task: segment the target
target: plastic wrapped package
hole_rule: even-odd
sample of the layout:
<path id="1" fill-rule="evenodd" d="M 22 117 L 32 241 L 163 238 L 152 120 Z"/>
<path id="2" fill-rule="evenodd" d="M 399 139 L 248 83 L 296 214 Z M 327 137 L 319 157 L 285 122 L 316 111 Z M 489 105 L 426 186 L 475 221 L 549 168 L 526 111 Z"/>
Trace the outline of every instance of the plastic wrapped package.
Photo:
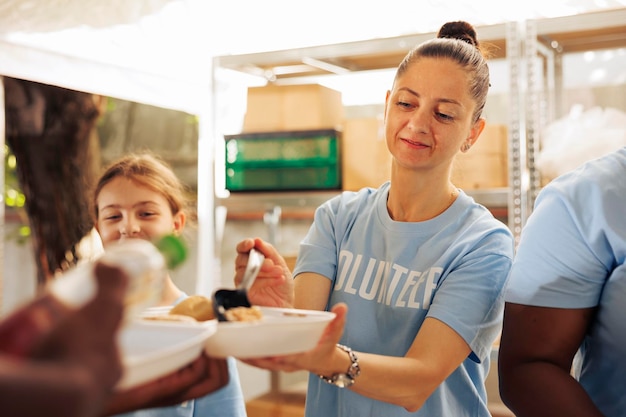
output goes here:
<path id="1" fill-rule="evenodd" d="M 581 106 L 574 106 L 568 115 L 549 124 L 541 134 L 541 148 L 537 160 L 537 166 L 543 179 L 548 181 L 579 166 L 583 163 L 614 151 L 626 145 L 626 114 L 618 109 L 594 107 L 585 111 Z"/>

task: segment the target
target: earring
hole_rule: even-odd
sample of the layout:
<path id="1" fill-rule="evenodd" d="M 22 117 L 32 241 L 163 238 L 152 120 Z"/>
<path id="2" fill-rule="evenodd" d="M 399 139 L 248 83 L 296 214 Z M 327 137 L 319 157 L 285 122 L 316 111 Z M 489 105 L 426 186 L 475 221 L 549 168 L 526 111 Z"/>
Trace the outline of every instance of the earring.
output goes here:
<path id="1" fill-rule="evenodd" d="M 471 143 L 467 142 L 465 142 L 462 146 L 460 150 L 465 153 L 466 152 L 472 147 Z"/>

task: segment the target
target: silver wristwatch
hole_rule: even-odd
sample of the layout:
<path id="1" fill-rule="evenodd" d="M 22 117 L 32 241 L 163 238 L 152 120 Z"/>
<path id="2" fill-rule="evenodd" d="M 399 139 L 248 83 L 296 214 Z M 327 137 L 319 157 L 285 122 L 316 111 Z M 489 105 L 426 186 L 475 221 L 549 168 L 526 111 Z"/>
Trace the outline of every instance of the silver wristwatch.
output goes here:
<path id="1" fill-rule="evenodd" d="M 318 376 L 327 383 L 334 385 L 341 388 L 345 388 L 349 387 L 354 384 L 355 379 L 360 373 L 360 368 L 357 355 L 353 352 L 351 348 L 337 343 L 337 346 L 348 354 L 351 360 L 351 364 L 346 373 L 338 373 L 328 377 L 321 375 Z"/>

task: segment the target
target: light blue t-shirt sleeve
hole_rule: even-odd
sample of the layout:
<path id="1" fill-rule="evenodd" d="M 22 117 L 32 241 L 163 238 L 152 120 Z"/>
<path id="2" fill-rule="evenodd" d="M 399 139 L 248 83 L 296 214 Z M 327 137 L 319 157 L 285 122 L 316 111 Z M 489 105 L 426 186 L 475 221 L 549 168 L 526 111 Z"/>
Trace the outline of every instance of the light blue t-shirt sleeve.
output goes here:
<path id="1" fill-rule="evenodd" d="M 607 229 L 602 211 L 600 191 L 597 186 L 581 184 L 575 191 L 568 187 L 569 176 L 545 188 L 537 199 L 536 206 L 523 231 L 518 249 L 511 272 L 506 297 L 507 302 L 547 307 L 566 308 L 588 308 L 597 305 L 608 273 L 608 267 L 603 254 L 610 253 L 607 249 L 608 243 L 603 231 Z"/>
<path id="2" fill-rule="evenodd" d="M 492 347 L 491 341 L 495 340 L 501 329 L 502 314 L 504 306 L 504 296 L 503 287 L 509 272 L 512 261 L 511 257 L 501 254 L 489 254 L 489 246 L 495 248 L 507 244 L 506 235 L 492 237 L 493 242 L 486 244 L 474 255 L 468 254 L 462 266 L 448 274 L 442 281 L 434 297 L 427 316 L 440 320 L 453 329 L 465 340 L 472 350 L 470 358 L 479 363 L 490 355 Z"/>
<path id="3" fill-rule="evenodd" d="M 315 272 L 331 279 L 335 276 L 337 265 L 336 261 L 337 255 L 337 240 L 336 231 L 342 227 L 337 224 L 346 221 L 337 215 L 338 208 L 341 204 L 341 199 L 349 194 L 335 197 L 318 207 L 315 212 L 314 221 L 307 234 L 300 244 L 300 251 L 298 257 L 298 261 L 293 272 L 294 277 L 303 272 Z M 318 262 L 319 258 L 326 262 Z M 315 268 L 309 266 L 313 264 Z"/>

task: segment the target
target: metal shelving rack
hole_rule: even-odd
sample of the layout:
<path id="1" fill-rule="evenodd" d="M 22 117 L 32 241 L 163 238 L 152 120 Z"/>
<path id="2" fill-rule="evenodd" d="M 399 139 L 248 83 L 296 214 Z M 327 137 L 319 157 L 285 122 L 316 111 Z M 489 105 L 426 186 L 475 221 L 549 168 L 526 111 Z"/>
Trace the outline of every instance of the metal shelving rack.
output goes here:
<path id="1" fill-rule="evenodd" d="M 562 84 L 562 56 L 566 53 L 626 46 L 626 8 L 558 18 L 540 19 L 476 27 L 480 41 L 493 46 L 493 59 L 505 58 L 510 71 L 509 100 L 509 187 L 490 190 L 475 190 L 470 192 L 477 201 L 489 207 L 507 207 L 508 223 L 517 241 L 541 186 L 541 179 L 534 162 L 539 149 L 539 129 L 563 114 L 561 106 Z M 215 57 L 213 61 L 214 72 L 213 89 L 219 88 L 219 81 L 215 77 L 215 69 L 227 69 L 258 77 L 274 84 L 306 82 L 307 78 L 314 77 L 395 68 L 412 46 L 434 37 L 436 33 L 422 33 L 387 38 L 375 39 L 277 51 Z M 246 210 L 252 199 L 263 206 L 280 205 L 287 209 L 302 209 L 313 208 L 333 193 L 327 192 L 311 193 L 285 193 L 238 195 L 216 200 L 216 205 L 224 206 L 231 210 Z M 214 109 L 220 107 L 214 95 Z M 214 137 L 221 137 L 222 132 L 216 131 Z M 542 60 L 542 65 L 536 65 L 536 58 Z"/>
<path id="2" fill-rule="evenodd" d="M 526 53 L 528 65 L 527 87 L 528 93 L 526 117 L 526 166 L 529 174 L 528 205 L 532 206 L 541 187 L 541 178 L 535 164 L 535 157 L 539 149 L 537 134 L 540 128 L 565 115 L 562 102 L 563 90 L 563 56 L 568 53 L 583 52 L 626 47 L 626 8 L 616 9 L 557 18 L 529 20 L 525 24 L 526 42 Z M 534 65 L 533 57 L 540 59 L 541 65 Z"/>
<path id="3" fill-rule="evenodd" d="M 507 26 L 507 59 L 510 73 L 509 98 L 509 152 L 508 159 L 509 165 L 508 221 L 509 226 L 516 240 L 518 240 L 526 217 L 527 208 L 523 177 L 524 172 L 522 163 L 524 152 L 522 145 L 524 139 L 523 123 L 524 119 L 523 114 L 524 104 L 522 100 L 524 94 L 522 81 L 524 76 L 523 44 L 520 35 L 520 23 L 512 23 Z"/>
<path id="4" fill-rule="evenodd" d="M 436 36 L 436 33 L 423 33 L 392 37 L 293 49 L 236 55 L 219 56 L 214 58 L 213 63 L 214 72 L 213 89 L 219 89 L 219 81 L 215 77 L 216 69 L 226 69 L 262 78 L 269 83 L 283 84 L 288 83 L 307 82 L 307 78 L 367 71 L 395 68 L 406 54 L 413 46 Z M 276 203 L 286 208 L 302 209 L 319 205 L 320 199 L 328 197 L 328 193 L 297 193 L 297 195 L 286 193 L 267 195 L 255 193 L 250 195 L 232 194 L 227 198 L 216 198 L 216 205 L 226 207 L 230 211 L 245 210 L 252 198 L 266 206 Z M 482 43 L 491 45 L 492 59 L 507 58 L 511 64 L 511 70 L 517 73 L 520 60 L 521 47 L 511 48 L 510 45 L 519 45 L 517 23 L 507 23 L 479 27 L 475 28 Z M 521 199 L 511 199 L 511 187 L 494 189 L 470 191 L 475 199 L 486 206 L 507 208 L 510 225 L 520 224 Z M 514 120 L 509 129 L 510 149 L 519 149 L 519 122 Z M 520 153 L 515 153 L 508 159 L 516 178 L 520 177 L 521 157 Z M 516 91 L 510 98 L 518 106 L 522 91 Z M 214 95 L 214 109 L 219 109 L 219 104 Z M 215 137 L 220 138 L 223 132 L 215 131 Z M 511 83 L 517 87 L 519 83 Z"/>

